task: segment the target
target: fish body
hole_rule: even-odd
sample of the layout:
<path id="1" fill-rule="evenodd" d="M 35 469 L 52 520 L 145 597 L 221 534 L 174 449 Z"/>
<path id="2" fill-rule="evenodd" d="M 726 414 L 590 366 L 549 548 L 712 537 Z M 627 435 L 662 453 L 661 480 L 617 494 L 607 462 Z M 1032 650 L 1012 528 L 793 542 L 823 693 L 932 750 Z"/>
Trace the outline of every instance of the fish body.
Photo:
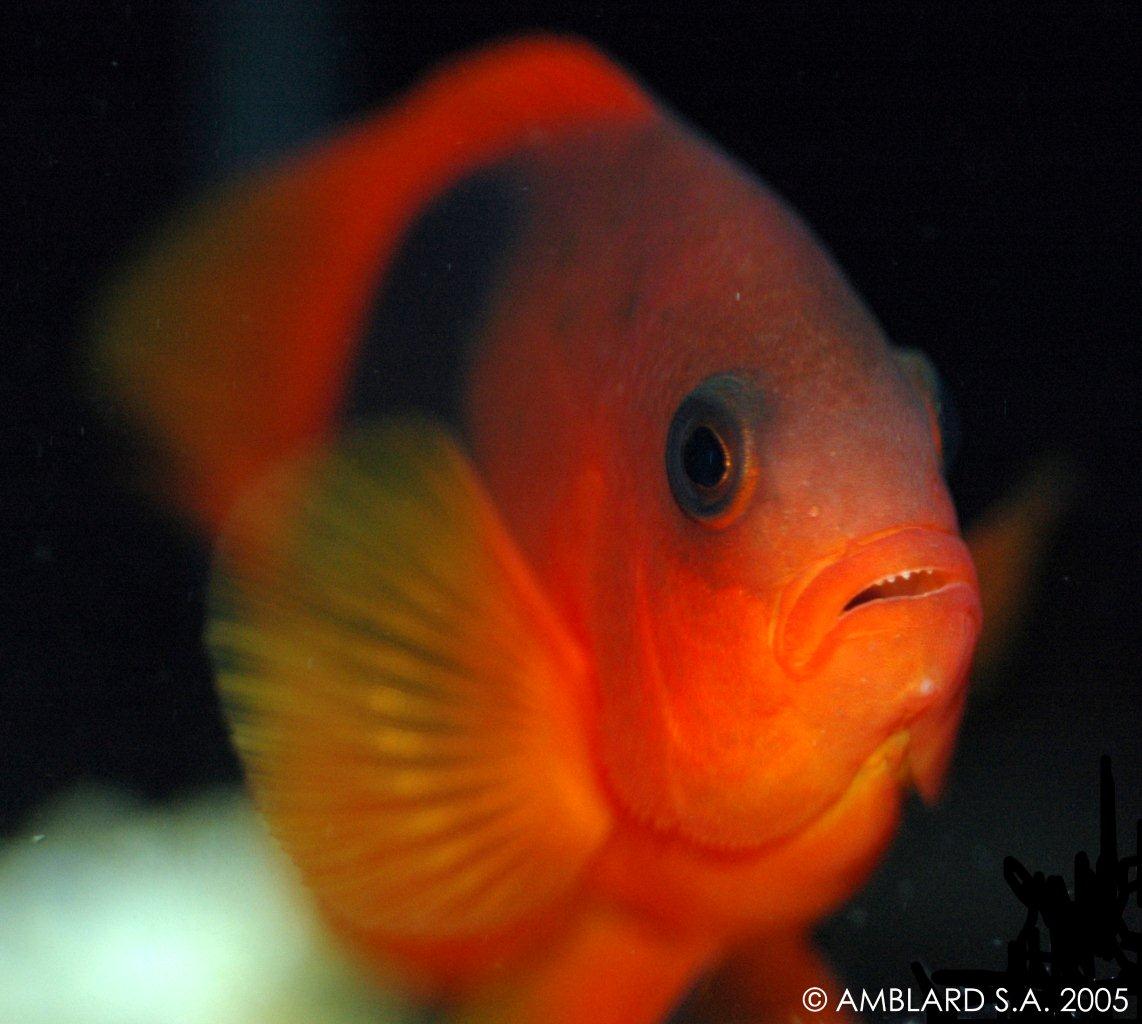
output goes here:
<path id="1" fill-rule="evenodd" d="M 733 952 L 765 973 L 755 1005 L 781 1014 L 789 979 L 819 976 L 803 934 L 860 883 L 889 839 L 908 782 L 932 797 L 947 766 L 980 617 L 976 576 L 943 480 L 936 399 L 914 355 L 895 351 L 811 233 L 780 199 L 647 98 L 623 73 L 583 44 L 541 38 L 497 46 L 442 71 L 386 114 L 191 213 L 127 274 L 106 307 L 99 371 L 114 380 L 126 414 L 155 444 L 165 491 L 214 538 L 218 551 L 211 644 L 254 795 L 335 930 L 379 969 L 477 1019 L 654 1021 L 702 974 Z"/>

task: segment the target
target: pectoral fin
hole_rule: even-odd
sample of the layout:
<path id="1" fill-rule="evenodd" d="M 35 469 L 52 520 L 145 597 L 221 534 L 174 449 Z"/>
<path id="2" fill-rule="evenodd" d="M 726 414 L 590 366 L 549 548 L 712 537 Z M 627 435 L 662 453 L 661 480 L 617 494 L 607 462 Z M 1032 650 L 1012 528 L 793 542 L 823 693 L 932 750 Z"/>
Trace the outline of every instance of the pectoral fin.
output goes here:
<path id="1" fill-rule="evenodd" d="M 977 648 L 974 671 L 977 678 L 987 678 L 1002 662 L 1023 622 L 1032 599 L 1033 584 L 1045 551 L 1054 537 L 1068 506 L 1074 480 L 1073 468 L 1062 456 L 1046 456 L 1031 468 L 1010 494 L 988 511 L 968 533 L 967 539 L 977 570 L 984 618 L 982 632 Z"/>
<path id="2" fill-rule="evenodd" d="M 582 653 L 551 609 L 469 463 L 444 430 L 428 424 L 403 422 L 362 432 L 321 458 L 283 475 L 242 506 L 222 545 L 210 639 L 238 745 L 259 804 L 329 915 L 358 935 L 451 939 L 510 924 L 567 892 L 608 828 L 608 815 L 595 787 L 586 744 L 587 669 Z"/>

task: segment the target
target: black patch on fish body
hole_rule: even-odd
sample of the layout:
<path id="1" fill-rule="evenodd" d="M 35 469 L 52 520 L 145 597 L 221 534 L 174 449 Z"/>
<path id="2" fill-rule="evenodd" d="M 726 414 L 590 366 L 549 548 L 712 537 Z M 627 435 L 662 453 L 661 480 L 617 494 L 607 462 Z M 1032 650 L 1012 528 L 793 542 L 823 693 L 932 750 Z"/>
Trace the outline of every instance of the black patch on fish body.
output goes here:
<path id="1" fill-rule="evenodd" d="M 483 328 L 502 271 L 519 237 L 527 210 L 527 185 L 520 173 L 497 167 L 468 176 L 429 206 L 410 226 L 378 290 L 349 376 L 342 418 L 348 426 L 402 414 L 417 413 L 443 421 L 462 435 L 461 418 L 464 383 L 470 363 L 471 348 Z"/>

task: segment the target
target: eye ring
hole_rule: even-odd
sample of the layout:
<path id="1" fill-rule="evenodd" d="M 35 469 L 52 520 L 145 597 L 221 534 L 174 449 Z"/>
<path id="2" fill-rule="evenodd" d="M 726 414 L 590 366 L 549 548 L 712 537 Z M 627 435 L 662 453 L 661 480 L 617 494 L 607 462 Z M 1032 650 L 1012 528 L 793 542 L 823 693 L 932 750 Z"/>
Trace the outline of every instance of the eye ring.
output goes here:
<path id="1" fill-rule="evenodd" d="M 706 379 L 681 402 L 671 421 L 666 442 L 666 472 L 671 491 L 677 505 L 688 517 L 710 527 L 723 527 L 737 517 L 751 491 L 754 475 L 753 433 L 751 426 L 759 403 L 755 389 L 736 374 L 720 374 Z"/>

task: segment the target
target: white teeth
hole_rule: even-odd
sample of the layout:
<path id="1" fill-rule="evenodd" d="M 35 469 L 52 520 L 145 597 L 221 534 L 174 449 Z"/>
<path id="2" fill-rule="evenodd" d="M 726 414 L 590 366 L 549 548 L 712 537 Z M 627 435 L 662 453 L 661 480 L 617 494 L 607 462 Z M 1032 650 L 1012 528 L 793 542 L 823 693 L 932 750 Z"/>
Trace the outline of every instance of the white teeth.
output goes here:
<path id="1" fill-rule="evenodd" d="M 892 584 L 898 580 L 905 581 L 910 580 L 913 575 L 919 576 L 920 574 L 931 575 L 936 571 L 930 568 L 918 568 L 910 570 L 903 570 L 897 573 L 884 576 L 876 582 L 873 586 L 884 586 Z"/>

